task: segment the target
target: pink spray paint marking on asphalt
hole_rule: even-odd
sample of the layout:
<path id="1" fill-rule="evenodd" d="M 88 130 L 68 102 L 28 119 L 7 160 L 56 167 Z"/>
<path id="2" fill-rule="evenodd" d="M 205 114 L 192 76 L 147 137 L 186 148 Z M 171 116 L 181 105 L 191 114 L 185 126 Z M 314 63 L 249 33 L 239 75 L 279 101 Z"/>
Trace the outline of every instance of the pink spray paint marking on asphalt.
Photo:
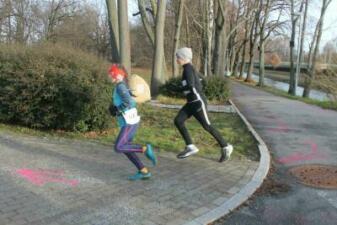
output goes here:
<path id="1" fill-rule="evenodd" d="M 271 128 L 267 129 L 270 131 L 277 132 L 282 132 L 286 133 L 289 132 L 289 128 L 287 124 L 279 120 L 277 120 L 276 122 L 276 126 L 275 128 Z"/>
<path id="2" fill-rule="evenodd" d="M 326 158 L 326 155 L 318 152 L 318 148 L 317 144 L 311 141 L 307 141 L 303 144 L 310 146 L 311 150 L 309 153 L 302 153 L 298 152 L 279 158 L 278 160 L 280 163 L 287 164 L 302 161 L 306 161 L 318 159 Z"/>
<path id="3" fill-rule="evenodd" d="M 16 173 L 30 182 L 35 185 L 40 186 L 41 186 L 47 183 L 59 183 L 74 187 L 74 186 L 78 185 L 79 182 L 77 180 L 69 179 L 64 178 L 64 173 L 63 171 L 53 170 L 44 170 L 40 169 L 36 170 L 28 169 L 19 169 L 15 171 L 17 172 Z"/>

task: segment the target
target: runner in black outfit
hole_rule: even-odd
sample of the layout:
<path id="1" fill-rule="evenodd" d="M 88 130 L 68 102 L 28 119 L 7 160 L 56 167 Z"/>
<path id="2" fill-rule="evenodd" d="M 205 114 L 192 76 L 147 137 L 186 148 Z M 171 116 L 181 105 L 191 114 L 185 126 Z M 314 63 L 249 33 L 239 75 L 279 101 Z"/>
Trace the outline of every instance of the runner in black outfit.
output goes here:
<path id="1" fill-rule="evenodd" d="M 208 117 L 207 110 L 207 101 L 205 96 L 202 90 L 202 85 L 200 79 L 191 63 L 192 57 L 192 49 L 184 47 L 178 50 L 176 54 L 177 59 L 177 63 L 183 66 L 182 85 L 181 91 L 183 91 L 187 99 L 187 102 L 179 112 L 174 121 L 176 126 L 183 137 L 186 144 L 185 150 L 177 155 L 178 158 L 185 158 L 189 156 L 198 152 L 198 148 L 194 145 L 190 136 L 184 124 L 185 121 L 192 116 L 193 116 L 198 120 L 205 130 L 211 134 L 215 138 L 219 144 L 221 148 L 221 156 L 218 162 L 222 162 L 229 159 L 231 154 L 233 150 L 233 145 L 227 144 L 218 131 L 211 124 Z"/>

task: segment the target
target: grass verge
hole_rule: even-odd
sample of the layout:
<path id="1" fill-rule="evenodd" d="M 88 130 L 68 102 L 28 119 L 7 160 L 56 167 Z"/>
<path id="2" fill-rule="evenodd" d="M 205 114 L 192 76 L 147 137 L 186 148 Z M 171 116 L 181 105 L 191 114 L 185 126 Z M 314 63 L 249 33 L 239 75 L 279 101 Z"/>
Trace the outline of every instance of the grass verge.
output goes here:
<path id="1" fill-rule="evenodd" d="M 136 143 L 144 144 L 148 142 L 152 143 L 155 147 L 161 150 L 177 153 L 184 148 L 184 143 L 182 138 L 172 122 L 177 113 L 176 109 L 168 109 L 158 108 L 147 104 L 139 105 L 139 110 L 142 120 L 139 129 L 135 138 Z M 227 141 L 234 145 L 235 149 L 233 156 L 235 158 L 248 158 L 252 160 L 259 160 L 259 155 L 256 143 L 254 139 L 241 120 L 236 114 L 210 113 L 210 119 L 213 124 L 220 132 Z M 38 136 L 47 136 L 68 138 L 84 140 L 89 140 L 105 144 L 113 145 L 114 141 L 117 136 L 119 129 L 116 125 L 116 122 L 112 118 L 113 128 L 100 132 L 79 133 L 75 132 L 51 131 L 42 131 L 11 125 L 0 124 L 0 131 L 7 131 L 16 132 L 23 134 Z M 207 133 L 195 119 L 192 118 L 185 123 L 191 134 L 192 138 L 200 150 L 198 156 L 211 159 L 219 159 L 219 147 L 211 135 Z"/>

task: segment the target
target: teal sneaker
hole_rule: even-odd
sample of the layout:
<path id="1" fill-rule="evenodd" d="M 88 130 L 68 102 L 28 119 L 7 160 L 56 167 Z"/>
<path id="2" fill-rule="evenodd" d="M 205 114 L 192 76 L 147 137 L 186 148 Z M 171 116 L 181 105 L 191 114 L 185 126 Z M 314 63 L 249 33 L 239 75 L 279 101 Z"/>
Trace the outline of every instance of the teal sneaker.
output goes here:
<path id="1" fill-rule="evenodd" d="M 146 146 L 147 148 L 145 152 L 145 156 L 151 161 L 154 166 L 158 165 L 157 164 L 157 159 L 155 155 L 151 144 L 147 144 Z"/>
<path id="2" fill-rule="evenodd" d="M 147 173 L 143 173 L 139 171 L 140 172 L 138 172 L 134 175 L 128 177 L 129 180 L 135 181 L 140 180 L 148 179 L 153 175 L 149 172 Z"/>

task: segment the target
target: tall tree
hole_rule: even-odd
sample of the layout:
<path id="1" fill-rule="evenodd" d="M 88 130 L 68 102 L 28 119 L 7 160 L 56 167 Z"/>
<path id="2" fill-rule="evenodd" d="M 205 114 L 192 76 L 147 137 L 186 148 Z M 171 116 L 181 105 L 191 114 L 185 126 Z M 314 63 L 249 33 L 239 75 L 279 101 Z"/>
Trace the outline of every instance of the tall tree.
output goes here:
<path id="1" fill-rule="evenodd" d="M 176 16 L 175 34 L 174 37 L 174 46 L 172 54 L 172 72 L 173 77 L 177 76 L 178 74 L 178 69 L 176 61 L 176 57 L 175 54 L 179 46 L 180 40 L 181 28 L 183 16 L 183 11 L 185 3 L 185 0 L 181 0 L 179 1 L 178 12 Z"/>
<path id="2" fill-rule="evenodd" d="M 249 38 L 249 27 L 251 23 L 252 22 L 248 19 L 246 19 L 244 29 L 244 33 L 243 44 L 242 42 L 243 47 L 241 56 L 240 71 L 239 75 L 239 79 L 243 79 L 243 77 L 246 65 L 246 55 L 247 45 Z M 246 2 L 244 9 L 245 10 L 245 14 L 244 14 L 246 18 L 250 18 L 251 16 L 251 12 L 252 4 L 249 0 L 249 2 Z"/>
<path id="3" fill-rule="evenodd" d="M 68 18 L 73 17 L 75 13 L 77 5 L 77 1 L 75 0 L 52 0 L 49 4 L 49 9 L 46 27 L 45 39 L 48 41 L 53 41 L 54 36 L 54 32 L 57 25 L 61 23 Z"/>
<path id="4" fill-rule="evenodd" d="M 316 27 L 317 35 L 315 43 L 315 46 L 312 55 L 312 63 L 309 68 L 308 72 L 308 76 L 306 80 L 305 79 L 305 84 L 303 93 L 303 97 L 309 97 L 313 80 L 315 79 L 316 71 L 317 57 L 319 50 L 322 35 L 323 31 L 324 19 L 326 12 L 326 11 L 332 0 L 322 0 L 322 4 L 320 16 Z"/>
<path id="5" fill-rule="evenodd" d="M 125 67 L 128 73 L 131 73 L 131 60 L 130 39 L 130 34 L 128 18 L 128 1 L 122 0 L 118 0 L 118 8 L 119 28 L 119 36 L 120 48 L 119 46 L 120 52 L 120 60 L 121 64 Z"/>
<path id="6" fill-rule="evenodd" d="M 163 72 L 163 68 L 162 64 L 164 56 L 164 37 L 165 17 L 167 1 L 168 0 L 162 0 L 157 2 L 157 12 L 155 30 L 156 30 L 155 37 L 155 51 L 154 56 L 152 73 L 151 86 L 151 92 L 152 96 L 156 97 L 159 93 L 159 89 L 160 85 L 164 84 L 165 78 L 165 76 Z"/>
<path id="7" fill-rule="evenodd" d="M 224 4 L 222 0 L 218 0 L 217 3 L 217 16 L 215 20 L 216 27 L 215 34 L 215 48 L 213 57 L 213 61 L 214 65 L 215 75 L 219 76 L 223 76 L 225 72 L 225 53 L 227 45 L 226 36 L 226 29 L 225 25 L 226 15 L 226 9 Z"/>
<path id="8" fill-rule="evenodd" d="M 298 58 L 298 62 L 296 73 L 296 81 L 295 79 L 296 84 L 295 86 L 297 85 L 299 78 L 299 77 L 301 70 L 302 64 L 303 52 L 304 40 L 306 32 L 306 27 L 308 11 L 309 2 L 308 0 L 304 0 L 304 7 L 305 5 L 304 11 L 302 23 L 302 27 L 300 39 L 300 46 Z"/>
<path id="9" fill-rule="evenodd" d="M 212 75 L 212 51 L 213 41 L 214 21 L 214 0 L 210 0 L 203 2 L 204 4 L 205 11 L 203 11 L 204 26 L 205 26 L 203 30 L 203 59 L 202 57 L 203 62 L 202 66 L 203 70 L 203 74 L 206 76 Z"/>
<path id="10" fill-rule="evenodd" d="M 259 6 L 260 1 L 255 1 L 253 4 L 253 8 L 257 9 L 253 11 L 254 17 L 253 21 L 250 28 L 249 48 L 249 59 L 247 76 L 245 80 L 247 82 L 253 81 L 252 80 L 252 76 L 254 65 L 254 58 L 257 40 L 258 40 L 259 32 L 258 27 L 259 29 L 260 20 L 261 10 L 258 9 L 258 4 Z"/>
<path id="11" fill-rule="evenodd" d="M 281 27 L 281 25 L 285 22 L 280 22 L 281 16 L 283 13 L 284 5 L 281 1 L 275 0 L 260 0 L 260 6 L 262 9 L 262 18 L 260 19 L 259 28 L 259 82 L 258 86 L 264 86 L 265 66 L 264 57 L 265 59 L 265 43 L 267 39 L 268 39 L 270 35 L 276 28 Z M 274 11 L 278 11 L 278 17 L 274 20 L 269 21 L 269 15 Z"/>
<path id="12" fill-rule="evenodd" d="M 156 23 L 157 13 L 157 5 L 156 1 L 152 0 L 150 2 L 151 8 L 146 5 L 145 0 L 138 0 L 138 4 L 139 12 L 132 15 L 134 15 L 135 16 L 139 14 L 141 15 L 142 25 L 143 23 L 144 28 L 149 39 L 153 46 L 153 49 L 155 49 L 155 24 L 153 25 L 151 24 Z M 165 56 L 164 54 L 162 65 L 165 72 L 165 74 L 167 70 L 166 67 L 166 61 Z M 151 17 L 149 17 L 147 12 L 150 12 Z"/>
<path id="13" fill-rule="evenodd" d="M 106 0 L 107 10 L 109 22 L 110 38 L 111 52 L 112 58 L 112 62 L 113 62 L 117 63 L 120 62 L 119 51 L 119 25 L 116 1 L 114 0 Z"/>
<path id="14" fill-rule="evenodd" d="M 294 0 L 291 0 L 290 2 L 291 18 L 291 29 L 290 48 L 290 73 L 289 88 L 288 93 L 292 95 L 296 95 L 296 86 L 295 67 L 294 63 L 295 57 L 295 51 L 294 53 L 295 44 L 296 26 L 297 22 L 300 17 L 299 17 L 298 13 L 295 13 L 295 5 Z M 302 1 L 301 7 L 300 12 L 304 4 L 302 3 L 305 1 Z"/>

